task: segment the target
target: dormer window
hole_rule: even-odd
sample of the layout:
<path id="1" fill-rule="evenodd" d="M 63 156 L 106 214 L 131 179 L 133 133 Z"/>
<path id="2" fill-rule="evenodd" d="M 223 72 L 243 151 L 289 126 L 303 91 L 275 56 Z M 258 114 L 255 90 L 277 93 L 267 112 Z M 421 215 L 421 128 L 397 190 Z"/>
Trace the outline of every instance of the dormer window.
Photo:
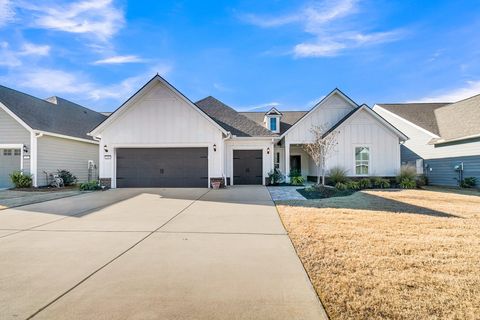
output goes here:
<path id="1" fill-rule="evenodd" d="M 276 108 L 272 108 L 265 114 L 265 118 L 264 122 L 266 128 L 275 133 L 279 133 L 280 131 L 280 120 L 282 116 L 282 113 L 277 110 Z"/>
<path id="2" fill-rule="evenodd" d="M 270 120 L 270 130 L 275 132 L 276 130 L 277 132 L 277 118 L 275 117 L 271 117 Z"/>

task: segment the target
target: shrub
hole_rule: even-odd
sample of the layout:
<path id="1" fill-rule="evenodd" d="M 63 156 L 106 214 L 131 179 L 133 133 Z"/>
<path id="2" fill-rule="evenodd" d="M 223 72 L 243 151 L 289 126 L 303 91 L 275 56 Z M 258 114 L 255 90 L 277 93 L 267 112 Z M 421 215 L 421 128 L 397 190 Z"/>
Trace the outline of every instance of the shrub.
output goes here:
<path id="1" fill-rule="evenodd" d="M 290 183 L 293 185 L 303 185 L 304 181 L 305 183 L 305 179 L 302 175 L 301 177 L 300 171 L 296 170 L 292 170 L 290 174 L 289 175 L 290 179 Z"/>
<path id="2" fill-rule="evenodd" d="M 400 182 L 399 186 L 404 189 L 412 189 L 416 188 L 416 181 L 413 179 L 405 178 Z"/>
<path id="3" fill-rule="evenodd" d="M 337 166 L 332 168 L 329 171 L 328 176 L 332 184 L 336 186 L 337 183 L 341 183 L 345 184 L 348 181 L 347 176 L 347 169 L 346 171 L 343 167 Z"/>
<path id="4" fill-rule="evenodd" d="M 404 179 L 412 180 L 414 181 L 417 175 L 416 172 L 416 168 L 412 166 L 404 165 L 401 167 L 400 173 L 397 175 L 396 179 L 397 183 L 401 183 Z"/>
<path id="5" fill-rule="evenodd" d="M 363 189 L 371 188 L 372 186 L 371 180 L 368 178 L 364 178 L 359 181 L 359 186 L 362 190 Z"/>
<path id="6" fill-rule="evenodd" d="M 21 171 L 14 171 L 10 176 L 11 180 L 15 187 L 16 188 L 28 188 L 32 187 L 32 175 L 30 174 L 24 173 Z"/>
<path id="7" fill-rule="evenodd" d="M 101 188 L 98 182 L 98 181 L 93 180 L 95 181 L 92 181 L 80 184 L 79 189 L 83 191 L 89 191 L 96 190 L 100 190 Z"/>
<path id="8" fill-rule="evenodd" d="M 268 173 L 268 177 L 270 181 L 270 184 L 275 185 L 280 183 L 283 182 L 284 178 L 283 174 L 281 174 L 279 170 L 275 168 Z"/>
<path id="9" fill-rule="evenodd" d="M 351 180 L 346 183 L 348 189 L 353 190 L 358 190 L 360 189 L 360 185 L 359 182 Z"/>
<path id="10" fill-rule="evenodd" d="M 476 177 L 466 177 L 461 181 L 460 186 L 463 188 L 471 188 L 476 186 L 477 182 L 477 181 Z"/>
<path id="11" fill-rule="evenodd" d="M 57 170 L 57 172 L 60 178 L 62 178 L 65 187 L 66 186 L 67 186 L 75 184 L 77 181 L 77 177 L 75 176 L 70 172 L 67 170 L 63 169 L 61 170 Z"/>
<path id="12" fill-rule="evenodd" d="M 348 188 L 347 184 L 346 183 L 338 182 L 335 184 L 335 188 L 341 191 L 347 190 Z"/>
<path id="13" fill-rule="evenodd" d="M 419 187 L 428 185 L 428 177 L 425 175 L 419 175 L 418 177 L 417 175 L 416 183 L 417 181 L 417 186 L 419 186 Z"/>
<path id="14" fill-rule="evenodd" d="M 373 185 L 378 188 L 388 188 L 390 187 L 390 183 L 388 179 L 382 178 L 375 178 L 373 182 Z"/>

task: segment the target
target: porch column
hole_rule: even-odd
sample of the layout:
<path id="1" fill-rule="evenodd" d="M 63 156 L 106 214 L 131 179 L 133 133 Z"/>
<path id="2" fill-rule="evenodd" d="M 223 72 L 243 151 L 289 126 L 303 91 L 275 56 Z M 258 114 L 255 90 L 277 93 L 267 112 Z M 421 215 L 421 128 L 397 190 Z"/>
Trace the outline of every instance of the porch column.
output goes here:
<path id="1" fill-rule="evenodd" d="M 287 140 L 285 140 L 285 176 L 285 180 L 288 184 L 290 181 L 289 175 L 290 173 L 290 143 L 287 142 Z"/>

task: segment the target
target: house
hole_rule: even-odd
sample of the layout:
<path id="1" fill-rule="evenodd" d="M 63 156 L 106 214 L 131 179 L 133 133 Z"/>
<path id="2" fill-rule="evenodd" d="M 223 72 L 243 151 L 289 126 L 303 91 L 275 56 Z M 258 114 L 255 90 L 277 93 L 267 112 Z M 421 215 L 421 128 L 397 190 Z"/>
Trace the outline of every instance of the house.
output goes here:
<path id="1" fill-rule="evenodd" d="M 415 103 L 393 104 L 376 104 L 373 109 L 384 118 L 410 137 L 401 148 L 401 159 L 403 164 L 415 165 L 419 174 L 424 173 L 428 178 L 431 185 L 458 186 L 460 181 L 466 177 L 476 177 L 480 182 L 480 94 L 454 103 Z"/>
<path id="2" fill-rule="evenodd" d="M 268 113 L 240 113 L 211 96 L 194 103 L 160 76 L 156 75 L 89 134 L 100 142 L 100 178 L 102 185 L 114 187 L 209 187 L 212 180 L 219 179 L 230 185 L 247 184 L 264 184 L 269 172 L 276 166 L 287 176 L 292 169 L 297 169 L 305 176 L 315 176 L 316 172 L 312 161 L 302 148 L 302 144 L 312 141 L 311 126 L 328 123 L 330 128 L 339 132 L 337 147 L 326 167 L 339 166 L 346 168 L 350 176 L 395 176 L 400 169 L 400 144 L 408 138 L 397 129 L 365 105 L 360 106 L 336 88 L 308 112 L 281 112 L 273 108 Z"/>
<path id="3" fill-rule="evenodd" d="M 59 169 L 67 169 L 77 176 L 79 182 L 86 181 L 91 174 L 96 175 L 95 169 L 98 164 L 98 142 L 86 134 L 107 117 L 70 101 L 57 97 L 53 97 L 43 100 L 0 85 L 0 189 L 12 187 L 9 175 L 14 171 L 19 170 L 33 174 L 33 186 L 42 186 L 47 184 L 47 173 L 54 173 Z"/>

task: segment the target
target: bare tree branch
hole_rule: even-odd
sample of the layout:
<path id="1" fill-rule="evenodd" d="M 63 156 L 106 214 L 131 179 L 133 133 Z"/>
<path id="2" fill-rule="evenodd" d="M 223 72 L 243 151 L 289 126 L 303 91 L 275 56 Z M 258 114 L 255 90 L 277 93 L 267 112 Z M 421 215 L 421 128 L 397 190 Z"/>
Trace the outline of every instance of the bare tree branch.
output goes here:
<path id="1" fill-rule="evenodd" d="M 311 143 L 305 144 L 302 147 L 304 151 L 308 153 L 314 162 L 317 168 L 317 184 L 320 184 L 320 176 L 321 178 L 321 184 L 325 186 L 325 169 L 326 161 L 331 155 L 335 148 L 338 143 L 337 139 L 339 132 L 335 130 L 331 132 L 324 136 L 328 129 L 328 123 L 320 126 L 313 125 L 310 130 L 313 136 L 313 140 Z"/>

